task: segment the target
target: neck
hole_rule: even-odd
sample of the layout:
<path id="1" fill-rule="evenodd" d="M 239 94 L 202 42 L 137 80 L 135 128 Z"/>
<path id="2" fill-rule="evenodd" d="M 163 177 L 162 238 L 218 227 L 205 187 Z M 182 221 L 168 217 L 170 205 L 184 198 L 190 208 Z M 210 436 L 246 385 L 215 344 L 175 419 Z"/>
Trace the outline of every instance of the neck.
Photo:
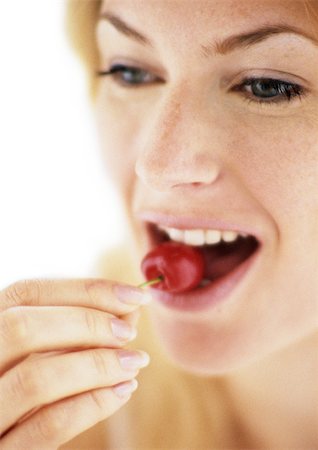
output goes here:
<path id="1" fill-rule="evenodd" d="M 224 378 L 225 391 L 229 402 L 233 407 L 233 414 L 239 424 L 240 428 L 250 444 L 249 448 L 258 449 L 270 448 L 275 449 L 285 449 L 289 448 L 308 449 L 318 448 L 318 339 L 318 333 L 303 340 L 295 345 L 273 355 L 237 373 L 230 374 Z"/>

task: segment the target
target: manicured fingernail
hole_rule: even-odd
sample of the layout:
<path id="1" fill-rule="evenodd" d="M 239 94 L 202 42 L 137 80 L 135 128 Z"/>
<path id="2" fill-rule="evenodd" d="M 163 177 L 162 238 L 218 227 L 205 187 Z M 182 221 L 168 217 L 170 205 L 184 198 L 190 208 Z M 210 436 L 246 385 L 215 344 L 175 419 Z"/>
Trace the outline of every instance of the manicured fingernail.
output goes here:
<path id="1" fill-rule="evenodd" d="M 121 366 L 125 369 L 131 370 L 135 370 L 146 366 L 149 364 L 150 358 L 148 354 L 146 352 L 142 351 L 122 350 L 118 350 L 117 352 Z"/>
<path id="2" fill-rule="evenodd" d="M 149 293 L 144 291 L 141 289 L 128 286 L 120 285 L 115 285 L 113 288 L 115 294 L 118 299 L 123 302 L 129 304 L 140 304 L 140 305 L 149 303 L 151 299 L 151 297 Z"/>
<path id="3" fill-rule="evenodd" d="M 133 380 L 126 381 L 121 383 L 117 385 L 112 388 L 116 395 L 121 398 L 124 398 L 128 396 L 134 391 L 137 389 L 138 385 L 138 383 L 136 379 L 131 379 Z"/>
<path id="4" fill-rule="evenodd" d="M 120 339 L 127 340 L 131 340 L 135 338 L 137 333 L 136 329 L 132 327 L 126 322 L 124 320 L 116 319 L 118 318 L 114 318 L 110 320 L 112 331 L 115 337 Z"/>

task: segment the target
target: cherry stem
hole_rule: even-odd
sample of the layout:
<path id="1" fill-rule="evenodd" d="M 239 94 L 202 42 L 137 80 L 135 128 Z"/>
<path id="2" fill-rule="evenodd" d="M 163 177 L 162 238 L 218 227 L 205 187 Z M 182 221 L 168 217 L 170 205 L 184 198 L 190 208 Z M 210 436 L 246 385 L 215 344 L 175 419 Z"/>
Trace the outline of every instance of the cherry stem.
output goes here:
<path id="1" fill-rule="evenodd" d="M 137 286 L 138 288 L 142 288 L 150 286 L 154 284 L 156 284 L 162 281 L 163 281 L 164 277 L 162 276 L 160 276 L 156 278 L 145 282 Z"/>

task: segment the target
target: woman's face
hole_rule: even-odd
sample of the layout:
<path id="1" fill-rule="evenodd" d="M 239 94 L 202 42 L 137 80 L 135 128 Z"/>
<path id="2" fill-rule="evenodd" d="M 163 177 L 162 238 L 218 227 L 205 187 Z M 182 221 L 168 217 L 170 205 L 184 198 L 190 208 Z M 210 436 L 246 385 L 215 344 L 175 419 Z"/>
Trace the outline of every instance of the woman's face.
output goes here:
<path id="1" fill-rule="evenodd" d="M 106 17 L 98 22 L 97 31 L 101 71 L 107 71 L 116 64 L 137 67 L 142 71 L 118 73 L 100 78 L 96 106 L 97 120 L 107 167 L 124 200 L 138 254 L 137 264 L 150 248 L 144 213 L 160 213 L 153 220 L 160 225 L 173 224 L 174 228 L 220 228 L 216 226 L 204 227 L 203 220 L 214 220 L 222 229 L 248 231 L 262 243 L 258 257 L 241 281 L 218 306 L 192 312 L 168 308 L 155 300 L 149 307 L 154 326 L 167 352 L 178 365 L 194 373 L 219 374 L 234 370 L 313 334 L 317 330 L 318 251 L 318 44 L 299 34 L 287 32 L 287 27 L 295 28 L 315 38 L 315 28 L 301 1 L 255 0 L 166 1 L 132 0 L 118 1 L 106 0 L 101 9 Z M 243 39 L 227 38 L 283 24 L 286 31 Z M 144 37 L 133 34 L 109 16 L 116 16 Z M 195 219 L 196 227 L 183 225 L 181 218 Z M 273 79 L 281 81 L 269 84 L 263 79 Z M 249 84 L 246 79 L 262 79 Z"/>

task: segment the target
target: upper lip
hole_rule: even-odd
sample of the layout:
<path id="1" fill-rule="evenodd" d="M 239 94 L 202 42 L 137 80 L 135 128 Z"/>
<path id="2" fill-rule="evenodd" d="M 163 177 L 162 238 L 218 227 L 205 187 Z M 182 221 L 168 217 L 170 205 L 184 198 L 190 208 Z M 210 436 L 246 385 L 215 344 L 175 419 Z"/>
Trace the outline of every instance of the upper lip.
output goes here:
<path id="1" fill-rule="evenodd" d="M 224 231 L 229 230 L 247 234 L 253 236 L 261 243 L 263 243 L 263 239 L 259 230 L 249 224 L 238 223 L 234 221 L 225 219 L 202 216 L 202 215 L 195 217 L 170 215 L 158 212 L 143 211 L 136 214 L 138 218 L 146 222 L 165 227 L 181 229 L 212 229 Z"/>

